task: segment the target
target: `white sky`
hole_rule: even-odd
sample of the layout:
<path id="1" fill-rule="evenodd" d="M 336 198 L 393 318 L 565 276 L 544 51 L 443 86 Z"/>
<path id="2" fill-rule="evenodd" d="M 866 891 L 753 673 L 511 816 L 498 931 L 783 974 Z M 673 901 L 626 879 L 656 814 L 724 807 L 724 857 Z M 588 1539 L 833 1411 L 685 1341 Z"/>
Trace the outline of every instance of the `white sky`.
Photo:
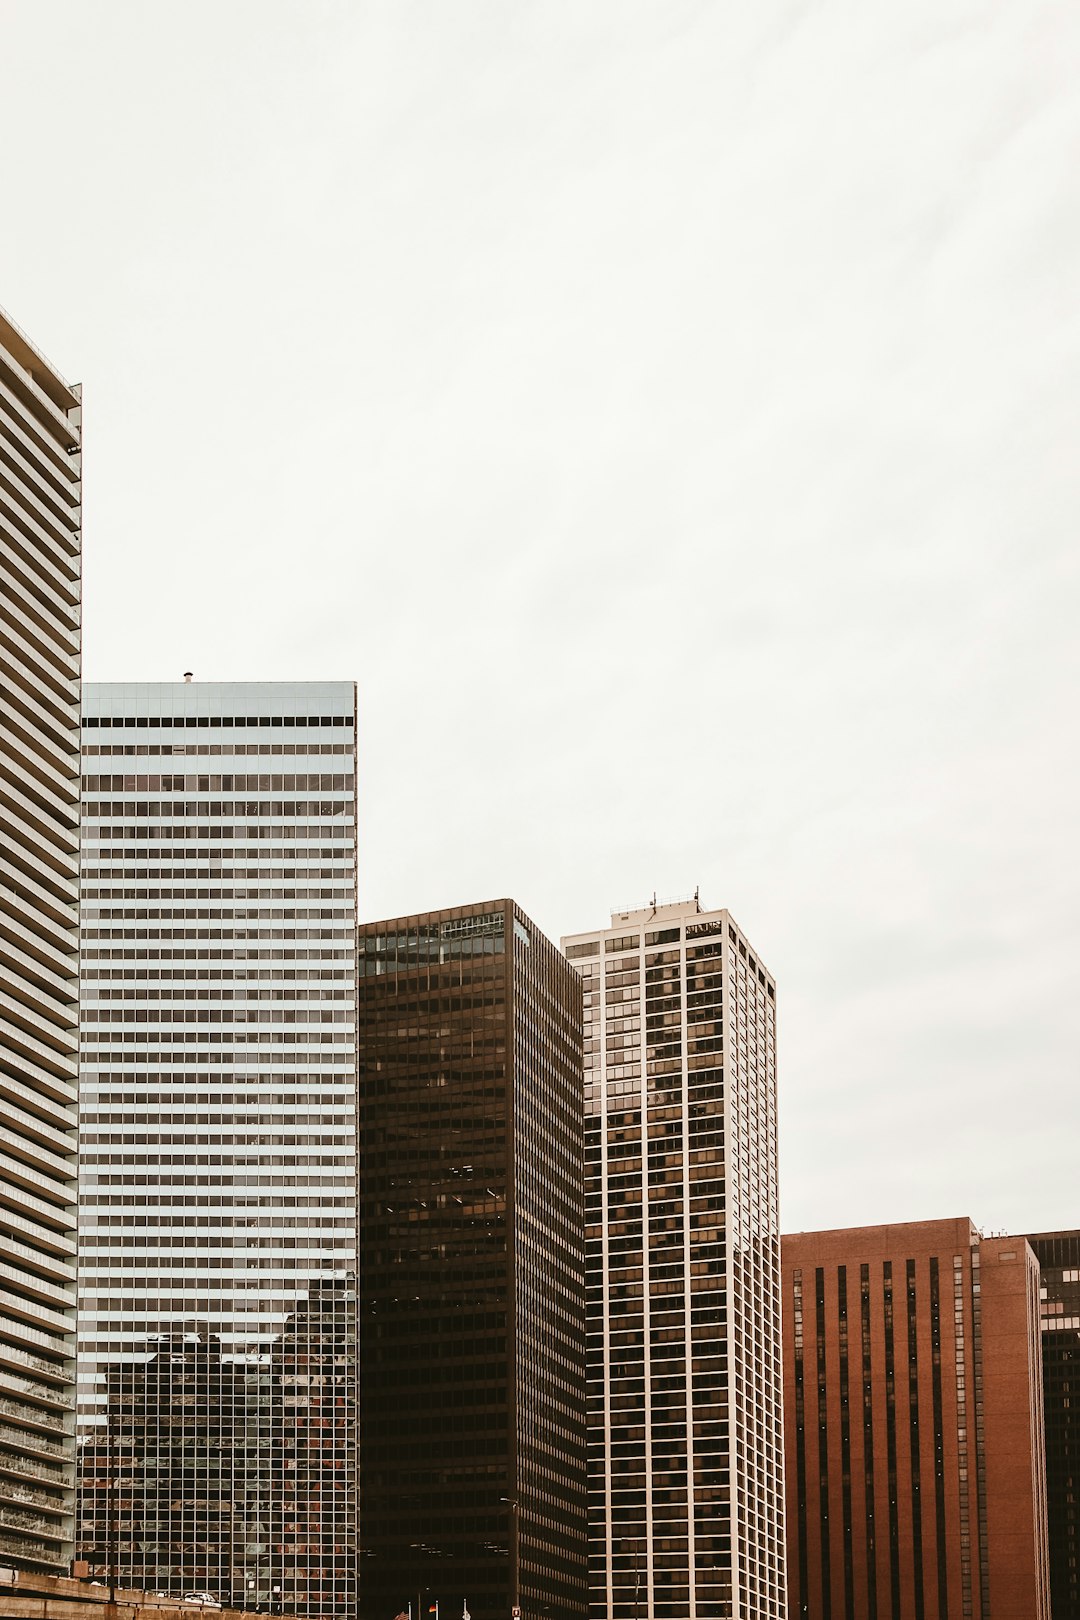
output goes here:
<path id="1" fill-rule="evenodd" d="M 779 979 L 785 1228 L 969 1214 L 988 1227 L 1080 1226 L 1077 965 L 1078 430 L 1080 426 L 1080 9 L 1073 0 L 710 0 L 184 1 L 0 0 L 0 301 L 86 395 L 86 676 L 97 679 L 356 677 L 362 694 L 362 902 L 369 918 L 511 892 L 552 936 L 605 924 L 611 908 L 693 890 L 733 911 Z"/>

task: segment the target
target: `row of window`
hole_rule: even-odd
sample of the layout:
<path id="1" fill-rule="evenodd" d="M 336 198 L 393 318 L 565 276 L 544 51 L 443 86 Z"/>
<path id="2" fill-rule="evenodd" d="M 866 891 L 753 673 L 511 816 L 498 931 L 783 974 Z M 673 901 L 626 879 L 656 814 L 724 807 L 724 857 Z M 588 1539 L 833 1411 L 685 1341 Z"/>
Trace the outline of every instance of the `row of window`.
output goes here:
<path id="1" fill-rule="evenodd" d="M 215 1211 L 246 1208 L 269 1209 L 306 1209 L 304 1221 L 321 1222 L 324 1211 L 334 1208 L 354 1208 L 355 1192 L 343 1197 L 306 1195 L 299 1198 L 295 1196 L 270 1196 L 263 1191 L 263 1182 L 258 1178 L 249 1178 L 248 1182 L 235 1184 L 236 1192 L 227 1179 L 224 1184 L 227 1190 L 212 1196 L 188 1194 L 165 1190 L 158 1197 L 131 1193 L 100 1196 L 93 1193 L 80 1194 L 80 1205 L 92 1206 L 152 1208 L 169 1211 L 167 1219 L 173 1224 L 181 1224 L 181 1217 L 171 1212 L 174 1208 L 186 1206 L 213 1207 Z M 115 1216 L 95 1213 L 94 1220 L 96 1224 L 141 1224 L 142 1216 Z M 336 1178 L 327 1185 L 337 1185 L 341 1191 L 349 1186 L 342 1178 Z M 244 1194 L 239 1191 L 240 1186 L 249 1184 L 261 1190 Z M 184 1224 L 203 1224 L 202 1217 L 185 1218 Z M 121 1178 L 121 1186 L 127 1180 L 145 1185 L 146 1178 Z M 281 1185 L 279 1178 L 272 1178 L 265 1185 Z M 220 1187 L 222 1178 L 213 1178 L 213 1184 Z M 340 1218 L 328 1221 L 330 1225 L 340 1224 Z M 194 1178 L 181 1178 L 182 1186 Z M 276 1216 L 269 1224 L 277 1224 Z M 351 1222 L 352 1216 L 343 1218 Z"/>
<path id="2" fill-rule="evenodd" d="M 296 1125 L 330 1125 L 334 1123 L 325 1110 L 309 1114 L 296 1111 L 296 1099 L 281 1099 L 293 1103 L 288 1112 L 275 1113 L 271 1110 L 241 1114 L 214 1112 L 202 1114 L 185 1109 L 183 1113 L 173 1114 L 150 1112 L 144 1109 L 129 1113 L 123 1113 L 95 1110 L 92 1100 L 81 1114 L 85 1124 L 169 1125 L 189 1128 L 201 1125 L 250 1124 L 264 1127 L 286 1122 Z M 335 1100 L 342 1119 L 349 1120 L 354 1112 L 348 1099 Z M 199 1103 L 189 1098 L 190 1108 L 198 1108 Z M 84 1133 L 82 1141 L 90 1140 Z M 305 1104 L 312 1099 L 304 1098 Z"/>
<path id="3" fill-rule="evenodd" d="M 323 756 L 336 755 L 353 756 L 354 750 L 352 743 L 328 742 L 321 738 L 297 743 L 245 743 L 233 742 L 206 744 L 157 742 L 150 744 L 87 744 L 81 749 L 84 756 L 142 757 L 169 756 Z"/>
<path id="4" fill-rule="evenodd" d="M 242 969 L 236 974 L 225 973 L 226 984 L 235 978 L 241 981 L 240 987 L 193 989 L 167 983 L 162 989 L 141 984 L 136 989 L 102 987 L 98 982 L 105 974 L 84 974 L 84 1006 L 88 995 L 95 1005 L 121 1001 L 154 1002 L 211 1001 L 265 1002 L 277 1004 L 288 1002 L 318 1003 L 324 1001 L 353 1001 L 353 988 L 323 988 L 318 975 L 312 975 L 312 982 L 302 982 L 299 988 L 288 988 L 284 982 L 262 987 L 257 983 L 248 986 L 242 982 L 248 977 Z M 307 981 L 309 975 L 305 972 L 290 974 L 252 973 L 251 978 L 287 980 L 290 985 L 298 980 Z M 160 978 L 158 972 L 132 972 L 126 978 Z M 204 972 L 198 977 L 221 980 L 221 972 Z M 344 972 L 326 974 L 327 978 L 346 979 Z M 113 978 L 124 976 L 118 972 Z M 87 983 L 93 987 L 85 990 Z"/>
<path id="5" fill-rule="evenodd" d="M 158 1054 L 156 1061 L 178 1059 L 184 1040 L 226 1045 L 264 1044 L 264 1050 L 269 1054 L 273 1044 L 305 1044 L 310 1045 L 343 1044 L 352 1048 L 355 1044 L 355 1031 L 351 1029 L 342 1032 L 326 1033 L 266 1029 L 248 1033 L 234 1027 L 226 1032 L 199 1032 L 196 1036 L 177 1031 L 175 1037 L 175 1051 L 173 1031 L 169 1027 L 152 1030 L 123 1029 L 114 1031 L 96 1030 L 87 1032 L 85 1041 L 96 1040 L 99 1044 L 85 1047 L 84 1056 L 93 1051 L 95 1062 L 105 1062 L 112 1054 L 110 1045 L 159 1043 L 171 1049 Z M 203 1061 L 201 1054 L 192 1054 L 190 1061 Z M 278 1061 L 289 1061 L 288 1056 L 282 1056 Z M 132 1061 L 140 1061 L 136 1054 Z"/>
<path id="6" fill-rule="evenodd" d="M 82 1024 L 123 1023 L 155 1023 L 173 1025 L 200 1022 L 223 1024 L 232 1023 L 288 1024 L 355 1023 L 355 1014 L 350 1010 L 322 1010 L 315 1006 L 297 1009 L 280 1006 L 269 1008 L 237 1008 L 189 1009 L 168 1006 L 155 1008 L 85 1008 L 82 1013 Z"/>
<path id="7" fill-rule="evenodd" d="M 200 823 L 197 829 L 201 834 L 205 829 L 200 824 L 209 818 L 259 818 L 280 817 L 336 819 L 340 826 L 351 827 L 353 807 L 350 800 L 343 798 L 339 800 L 294 800 L 260 799 L 238 800 L 88 800 L 83 803 L 84 826 L 87 833 L 108 836 L 106 831 L 91 824 L 95 821 L 138 818 L 191 821 Z M 183 830 L 168 828 L 160 830 L 145 828 L 140 830 L 144 837 L 184 838 Z M 115 838 L 119 830 L 114 827 L 109 830 Z M 228 834 L 223 828 L 220 835 L 224 839 Z M 241 836 L 253 836 L 252 829 Z"/>
<path id="8" fill-rule="evenodd" d="M 133 900 L 137 901 L 186 900 L 233 900 L 237 899 L 266 901 L 277 900 L 348 900 L 353 898 L 352 888 L 324 888 L 230 887 L 166 889 L 120 887 L 87 888 L 84 884 L 81 893 L 81 900 Z M 265 873 L 264 880 L 270 882 L 270 873 Z"/>
<path id="9" fill-rule="evenodd" d="M 342 773 L 260 773 L 168 774 L 152 773 L 148 774 L 84 774 L 82 780 L 83 795 L 94 792 L 167 792 L 319 791 L 352 792 L 355 788 L 355 776 Z"/>
<path id="10" fill-rule="evenodd" d="M 335 921 L 352 919 L 352 907 L 333 907 L 277 906 L 265 903 L 260 905 L 230 906 L 224 905 L 199 907 L 178 905 L 163 908 L 131 905 L 115 906 L 85 905 L 82 909 L 82 920 L 131 922 L 152 921 L 181 921 L 185 920 L 208 921 L 238 920 L 262 922 L 283 921 Z M 162 938 L 173 937 L 162 931 Z"/>
<path id="11" fill-rule="evenodd" d="M 353 841 L 354 823 L 343 816 L 316 823 L 215 824 L 194 818 L 171 826 L 100 823 L 84 824 L 82 831 L 83 848 L 94 860 L 157 863 L 168 860 L 221 859 L 230 863 L 237 858 L 286 860 L 295 853 L 298 858 L 333 860 L 345 859 L 344 843 Z M 262 851 L 247 846 L 274 838 L 312 844 L 310 848 L 294 851 L 281 847 Z M 215 844 L 216 850 L 192 850 L 181 847 L 185 841 Z M 109 842 L 125 841 L 125 850 L 112 850 L 96 847 Z M 317 840 L 340 841 L 336 848 L 333 843 L 318 848 Z"/>
<path id="12" fill-rule="evenodd" d="M 296 865 L 276 867 L 265 865 L 250 867 L 241 865 L 212 851 L 200 852 L 198 857 L 211 862 L 205 868 L 189 863 L 175 868 L 156 864 L 146 867 L 133 867 L 122 851 L 104 852 L 100 858 L 109 858 L 114 864 L 107 866 L 82 865 L 83 881 L 109 879 L 115 882 L 157 882 L 179 880 L 189 883 L 204 880 L 217 882 L 244 879 L 258 880 L 262 885 L 269 882 L 344 881 L 353 877 L 353 864 L 350 851 L 343 847 L 334 852 L 334 858 L 315 868 Z M 282 851 L 257 851 L 254 858 L 243 853 L 239 858 L 285 859 Z M 161 894 L 138 891 L 134 898 L 161 898 Z"/>
<path id="13" fill-rule="evenodd" d="M 208 1082 L 205 1076 L 176 1075 L 187 1108 L 245 1105 L 271 1110 L 275 1107 L 305 1107 L 322 1104 L 325 1109 L 352 1111 L 354 1107 L 354 1089 L 344 1076 L 338 1090 L 317 1093 L 300 1078 L 288 1093 L 237 1092 L 214 1089 L 197 1091 L 186 1090 L 187 1085 L 200 1080 L 204 1087 Z M 100 1120 L 136 1120 L 150 1117 L 144 1112 L 146 1105 L 163 1104 L 176 1105 L 180 1098 L 177 1091 L 101 1091 L 97 1085 L 83 1084 L 82 1097 L 89 1107 L 111 1104 L 139 1105 L 140 1113 L 129 1115 L 96 1114 Z M 141 1078 L 135 1075 L 115 1075 L 102 1071 L 101 1078 L 126 1080 L 131 1085 Z M 267 1074 L 261 1078 L 268 1083 L 283 1082 L 285 1076 Z M 157 1072 L 153 1081 L 167 1080 L 169 1075 Z"/>
<path id="14" fill-rule="evenodd" d="M 259 1198 L 251 1200 L 271 1205 L 278 1201 L 269 1197 L 266 1190 L 273 1188 L 324 1188 L 340 1192 L 349 1186 L 349 1179 L 344 1172 L 337 1175 L 315 1176 L 272 1175 L 264 1171 L 250 1175 L 200 1175 L 177 1172 L 170 1166 L 167 1174 L 148 1175 L 119 1170 L 115 1175 L 104 1171 L 86 1172 L 87 1192 L 80 1187 L 79 1199 L 80 1207 L 102 1203 L 113 1206 L 128 1202 L 128 1198 L 118 1193 L 96 1195 L 89 1186 L 123 1188 L 149 1187 L 155 1189 L 155 1196 L 149 1200 L 163 1207 L 179 1203 L 240 1203 L 242 1196 L 232 1198 L 219 1193 L 213 1198 L 180 1195 L 179 1189 L 198 1186 L 224 1189 L 226 1194 L 248 1187 L 260 1189 Z M 327 1200 L 352 1205 L 353 1197 L 340 1200 Z M 129 1201 L 146 1203 L 144 1196 Z"/>
<path id="15" fill-rule="evenodd" d="M 276 1232 L 271 1236 L 259 1236 L 247 1229 L 200 1233 L 199 1252 L 211 1255 L 215 1250 L 237 1250 L 246 1253 L 252 1249 L 285 1250 L 319 1250 L 306 1258 L 316 1261 L 321 1260 L 321 1251 L 330 1248 L 351 1251 L 353 1241 L 351 1236 L 329 1237 L 317 1225 L 296 1235 Z M 155 1257 L 156 1251 L 167 1248 L 182 1248 L 190 1252 L 193 1248 L 192 1234 L 185 1232 L 175 1236 L 161 1230 L 130 1235 L 109 1232 L 104 1234 L 94 1229 L 83 1233 L 80 1238 L 80 1253 L 111 1252 L 117 1248 L 130 1247 L 137 1249 L 149 1259 Z M 169 1224 L 193 1224 L 190 1217 L 183 1221 Z M 225 1227 L 226 1221 L 219 1220 L 210 1224 Z M 210 1218 L 203 1218 L 201 1224 L 206 1225 Z M 273 1224 L 280 1226 L 284 1223 L 279 1220 Z"/>
<path id="16" fill-rule="evenodd" d="M 351 949 L 332 948 L 316 949 L 260 948 L 210 947 L 161 950 L 147 945 L 137 947 L 98 948 L 82 952 L 82 961 L 166 962 L 170 964 L 166 977 L 195 977 L 195 973 L 178 971 L 170 965 L 178 961 L 281 962 L 318 961 L 321 965 L 331 961 L 353 962 L 353 953 Z M 248 976 L 267 977 L 267 971 L 248 967 Z M 86 974 L 84 968 L 84 977 L 95 977 L 97 973 Z M 197 977 L 208 976 L 200 971 Z"/>
<path id="17" fill-rule="evenodd" d="M 159 940 L 163 941 L 198 940 L 210 941 L 261 940 L 345 940 L 352 938 L 352 930 L 328 926 L 320 929 L 307 927 L 285 928 L 261 928 L 253 926 L 246 928 L 149 928 L 144 926 L 131 928 L 107 927 L 83 928 L 82 940 Z M 166 959 L 172 953 L 165 952 Z"/>
<path id="18" fill-rule="evenodd" d="M 338 726 L 354 728 L 353 717 L 329 716 L 262 716 L 244 715 L 233 717 L 209 715 L 159 716 L 103 716 L 83 715 L 83 729 L 112 728 L 162 729 L 256 727 L 292 728 L 299 727 L 325 728 Z"/>

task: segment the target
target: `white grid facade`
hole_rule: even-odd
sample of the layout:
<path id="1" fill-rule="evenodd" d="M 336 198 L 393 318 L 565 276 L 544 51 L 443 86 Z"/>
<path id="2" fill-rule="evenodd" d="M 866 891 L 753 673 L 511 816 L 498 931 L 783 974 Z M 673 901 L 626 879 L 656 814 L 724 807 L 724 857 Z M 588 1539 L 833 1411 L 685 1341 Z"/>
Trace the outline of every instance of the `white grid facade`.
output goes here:
<path id="1" fill-rule="evenodd" d="M 220 1596 L 308 1612 L 344 1612 L 353 1600 L 352 1550 L 333 1546 L 350 1536 L 355 1487 L 353 1415 L 325 1404 L 351 1402 L 355 1368 L 328 1372 L 355 1341 L 350 1323 L 326 1315 L 331 1300 L 355 1298 L 355 1022 L 356 834 L 355 690 L 352 683 L 170 683 L 87 686 L 83 725 L 82 1116 L 85 1132 L 80 1191 L 80 1428 L 89 1447 L 82 1489 L 82 1553 L 96 1568 L 117 1536 L 123 1570 L 136 1584 L 173 1590 L 213 1583 Z M 178 1486 L 189 1444 L 164 1408 L 183 1403 L 187 1355 L 198 1394 L 224 1386 L 247 1435 L 247 1484 Z M 293 1516 L 310 1530 L 311 1556 L 275 1524 L 283 1454 L 293 1475 L 315 1443 L 314 1410 L 333 1429 L 319 1465 L 337 1472 L 343 1486 L 331 1509 L 326 1473 Z M 249 1523 L 227 1531 L 234 1550 L 207 1564 L 202 1554 L 227 1538 L 206 1516 L 208 1499 L 244 1493 L 252 1503 Z M 102 1493 L 120 1469 L 107 1450 L 141 1401 L 140 1448 L 123 1462 L 128 1474 L 119 1508 Z M 184 1520 L 167 1524 L 168 1492 L 185 1499 Z M 232 1371 L 201 1377 L 204 1355 Z M 299 1436 L 291 1416 L 305 1412 L 311 1439 Z M 321 1494 L 323 1524 L 309 1529 Z"/>
<path id="2" fill-rule="evenodd" d="M 609 930 L 565 937 L 562 946 L 584 979 L 589 1405 L 590 1615 L 598 1620 L 780 1620 L 786 1615 L 776 1100 L 775 983 L 727 911 L 703 912 L 696 900 L 614 915 Z"/>

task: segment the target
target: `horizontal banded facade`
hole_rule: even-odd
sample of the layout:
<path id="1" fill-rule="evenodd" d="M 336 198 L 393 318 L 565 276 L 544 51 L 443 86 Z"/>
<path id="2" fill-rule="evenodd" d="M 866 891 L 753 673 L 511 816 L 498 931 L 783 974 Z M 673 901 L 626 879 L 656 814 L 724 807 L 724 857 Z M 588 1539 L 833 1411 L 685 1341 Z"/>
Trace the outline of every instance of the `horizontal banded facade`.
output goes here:
<path id="1" fill-rule="evenodd" d="M 0 311 L 0 1566 L 66 1574 L 72 1551 L 74 1485 L 75 1255 L 77 1156 L 79 757 L 81 622 L 81 396 Z"/>

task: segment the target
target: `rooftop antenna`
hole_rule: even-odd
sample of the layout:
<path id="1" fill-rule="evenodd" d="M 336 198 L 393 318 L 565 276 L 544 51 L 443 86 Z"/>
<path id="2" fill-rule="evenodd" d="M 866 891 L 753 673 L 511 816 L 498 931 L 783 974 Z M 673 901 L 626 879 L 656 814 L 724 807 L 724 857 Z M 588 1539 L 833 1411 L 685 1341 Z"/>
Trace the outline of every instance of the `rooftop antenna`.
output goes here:
<path id="1" fill-rule="evenodd" d="M 183 674 L 183 679 L 185 683 L 191 683 L 193 680 L 193 671 L 185 671 Z"/>
<path id="2" fill-rule="evenodd" d="M 699 914 L 701 910 L 700 901 L 700 885 L 695 885 L 694 898 L 696 910 Z"/>
<path id="3" fill-rule="evenodd" d="M 655 888 L 652 898 L 652 915 L 655 916 L 657 912 L 657 894 Z"/>

